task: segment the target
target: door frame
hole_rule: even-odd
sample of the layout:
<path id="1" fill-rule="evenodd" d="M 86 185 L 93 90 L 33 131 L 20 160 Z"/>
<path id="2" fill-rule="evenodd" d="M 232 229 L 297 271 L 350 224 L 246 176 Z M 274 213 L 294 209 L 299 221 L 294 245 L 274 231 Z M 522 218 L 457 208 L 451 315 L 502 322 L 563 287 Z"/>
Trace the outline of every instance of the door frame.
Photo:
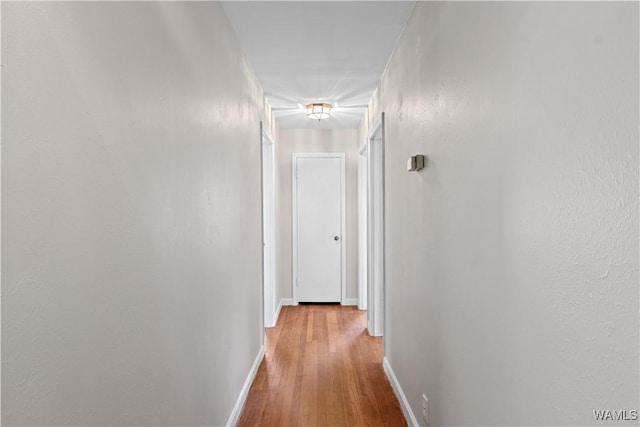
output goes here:
<path id="1" fill-rule="evenodd" d="M 275 278 L 276 278 L 275 264 L 275 150 L 275 146 L 274 141 L 262 122 L 260 122 L 261 136 L 261 160 L 262 226 L 263 245 L 262 249 L 263 311 L 263 325 L 265 328 L 274 327 L 276 323 Z M 267 166 L 270 166 L 271 173 L 267 177 Z M 270 197 L 270 203 L 265 203 L 266 197 Z M 269 274 L 265 274 L 268 270 Z"/>
<path id="2" fill-rule="evenodd" d="M 367 310 L 368 304 L 368 249 L 367 251 L 368 227 L 367 222 L 368 204 L 368 139 L 365 139 L 363 146 L 359 149 L 358 164 L 358 308 L 363 311 Z"/>
<path id="3" fill-rule="evenodd" d="M 368 329 L 371 336 L 384 336 L 385 292 L 385 214 L 384 208 L 385 204 L 384 190 L 385 174 L 385 127 L 384 112 L 380 119 L 369 133 L 367 140 L 367 198 L 367 240 L 369 241 L 367 258 L 368 300 Z M 380 136 L 380 143 L 375 142 L 378 135 Z M 376 259 L 380 260 L 377 264 Z"/>
<path id="4" fill-rule="evenodd" d="M 345 153 L 292 153 L 292 255 L 292 288 L 293 304 L 298 306 L 297 261 L 297 251 L 298 247 L 297 230 L 297 158 L 340 158 L 341 174 L 340 180 L 341 186 L 341 193 L 340 197 L 341 203 L 341 236 L 340 240 L 341 256 L 341 305 L 346 305 L 346 212 Z"/>

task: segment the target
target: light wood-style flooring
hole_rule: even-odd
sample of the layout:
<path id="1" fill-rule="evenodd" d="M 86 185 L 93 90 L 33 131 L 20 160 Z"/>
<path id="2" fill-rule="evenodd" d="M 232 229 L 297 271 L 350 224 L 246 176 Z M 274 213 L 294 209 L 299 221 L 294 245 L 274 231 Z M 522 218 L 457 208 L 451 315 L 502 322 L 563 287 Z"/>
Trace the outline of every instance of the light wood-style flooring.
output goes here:
<path id="1" fill-rule="evenodd" d="M 301 305 L 283 307 L 276 328 L 266 329 L 266 355 L 260 366 L 237 426 L 406 426 L 402 411 L 382 368 L 382 338 L 370 337 L 366 330 L 366 313 L 355 308 L 336 305 Z"/>

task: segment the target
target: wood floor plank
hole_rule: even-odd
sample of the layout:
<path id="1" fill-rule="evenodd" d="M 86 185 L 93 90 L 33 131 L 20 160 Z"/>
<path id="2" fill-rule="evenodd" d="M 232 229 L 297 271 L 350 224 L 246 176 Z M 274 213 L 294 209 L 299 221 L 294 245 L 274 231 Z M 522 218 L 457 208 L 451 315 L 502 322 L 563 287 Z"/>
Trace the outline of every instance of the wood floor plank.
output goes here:
<path id="1" fill-rule="evenodd" d="M 382 338 L 369 336 L 366 330 L 366 313 L 354 307 L 345 307 L 338 305 L 302 305 L 283 307 L 276 327 L 266 330 L 266 353 L 251 388 L 238 424 L 239 427 L 254 426 L 406 426 L 401 409 L 382 368 Z"/>
<path id="2" fill-rule="evenodd" d="M 338 324 L 337 315 L 335 311 L 329 311 L 327 314 L 327 326 L 328 338 L 329 350 L 332 354 L 336 352 L 336 341 L 339 340 L 341 335 L 338 332 Z"/>
<path id="3" fill-rule="evenodd" d="M 307 317 L 308 320 L 306 332 L 306 341 L 310 343 L 313 339 L 313 328 L 314 324 L 313 319 L 314 321 L 313 313 L 314 312 L 310 311 Z"/>

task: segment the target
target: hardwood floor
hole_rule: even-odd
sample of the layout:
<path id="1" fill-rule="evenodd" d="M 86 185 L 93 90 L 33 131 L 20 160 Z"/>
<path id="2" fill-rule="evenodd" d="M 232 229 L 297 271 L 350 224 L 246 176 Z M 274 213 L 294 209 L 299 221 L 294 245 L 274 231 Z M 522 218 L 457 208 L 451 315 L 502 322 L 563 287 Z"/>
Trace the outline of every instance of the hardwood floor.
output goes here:
<path id="1" fill-rule="evenodd" d="M 266 355 L 260 366 L 237 426 L 406 426 L 402 411 L 382 368 L 382 338 L 370 337 L 366 330 L 366 312 L 360 311 L 355 307 L 345 307 L 338 305 L 301 305 L 283 307 L 276 328 L 266 329 Z"/>

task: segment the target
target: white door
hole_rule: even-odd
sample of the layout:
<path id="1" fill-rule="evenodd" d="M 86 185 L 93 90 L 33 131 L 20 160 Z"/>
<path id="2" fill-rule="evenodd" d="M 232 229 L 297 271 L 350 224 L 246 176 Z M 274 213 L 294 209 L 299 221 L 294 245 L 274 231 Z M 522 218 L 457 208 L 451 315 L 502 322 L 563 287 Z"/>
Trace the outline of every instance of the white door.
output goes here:
<path id="1" fill-rule="evenodd" d="M 262 158 L 263 164 L 262 169 L 263 175 L 262 179 L 263 187 L 263 289 L 264 311 L 264 327 L 274 327 L 276 322 L 275 313 L 276 308 L 275 303 L 275 252 L 274 243 L 275 239 L 274 188 L 274 147 L 273 142 L 267 133 L 263 129 L 262 134 Z"/>
<path id="2" fill-rule="evenodd" d="M 344 154 L 293 154 L 294 181 L 293 208 L 294 222 L 294 290 L 298 302 L 342 302 L 342 276 L 344 232 L 343 228 L 344 166 Z"/>
<path id="3" fill-rule="evenodd" d="M 384 278 L 385 274 L 384 267 L 384 113 L 381 119 L 368 137 L 366 154 L 367 184 L 366 218 L 361 217 L 367 228 L 366 237 L 367 257 L 367 295 L 368 299 L 367 328 L 371 336 L 382 336 L 384 328 Z"/>

